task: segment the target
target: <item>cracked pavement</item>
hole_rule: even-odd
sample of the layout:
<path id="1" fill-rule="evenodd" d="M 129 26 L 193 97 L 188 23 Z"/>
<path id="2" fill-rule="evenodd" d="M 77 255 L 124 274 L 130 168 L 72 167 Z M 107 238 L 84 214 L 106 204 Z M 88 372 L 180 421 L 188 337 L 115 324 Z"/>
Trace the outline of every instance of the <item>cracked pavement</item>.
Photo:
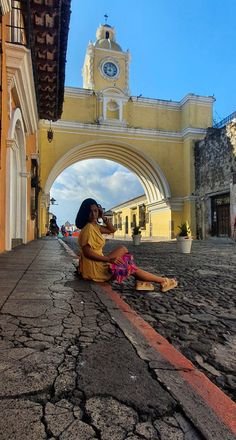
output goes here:
<path id="1" fill-rule="evenodd" d="M 235 437 L 222 426 L 222 432 L 214 432 L 214 426 L 209 430 L 196 422 L 185 408 L 192 403 L 183 404 L 176 391 L 171 392 L 166 375 L 170 377 L 177 373 L 168 371 L 168 366 L 153 353 L 135 330 L 129 329 L 118 308 L 110 304 L 99 285 L 79 280 L 75 275 L 71 257 L 55 238 L 45 238 L 17 248 L 11 252 L 0 254 L 0 333 L 0 412 L 0 440 L 84 440 L 91 439 L 114 440 L 185 440 L 218 439 L 231 440 Z M 137 305 L 137 295 L 129 284 L 119 293 L 152 325 L 157 327 L 157 310 L 153 304 L 160 304 L 160 297 L 141 294 Z M 164 318 L 169 322 L 167 329 L 174 326 L 174 315 L 166 310 Z M 198 351 L 200 363 L 207 363 L 203 353 Z M 215 352 L 221 358 L 226 355 L 218 346 Z M 185 330 L 190 323 L 184 318 L 181 324 Z M 226 316 L 223 320 L 234 322 Z M 232 310 L 225 313 L 231 316 Z M 149 310 L 145 304 L 149 301 Z M 189 314 L 185 309 L 184 316 Z M 227 335 L 232 337 L 231 331 Z"/>

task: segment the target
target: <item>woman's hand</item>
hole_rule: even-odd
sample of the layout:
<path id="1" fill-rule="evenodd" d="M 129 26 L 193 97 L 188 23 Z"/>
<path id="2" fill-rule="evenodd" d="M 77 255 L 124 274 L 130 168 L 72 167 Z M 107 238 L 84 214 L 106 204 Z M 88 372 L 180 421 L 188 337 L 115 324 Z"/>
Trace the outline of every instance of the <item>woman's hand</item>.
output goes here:
<path id="1" fill-rule="evenodd" d="M 104 215 L 103 210 L 101 206 L 102 205 L 98 205 L 98 218 L 103 218 Z"/>
<path id="2" fill-rule="evenodd" d="M 114 263 L 118 265 L 121 264 L 125 263 L 124 262 L 122 257 L 107 257 L 109 258 L 108 262 L 110 263 Z"/>

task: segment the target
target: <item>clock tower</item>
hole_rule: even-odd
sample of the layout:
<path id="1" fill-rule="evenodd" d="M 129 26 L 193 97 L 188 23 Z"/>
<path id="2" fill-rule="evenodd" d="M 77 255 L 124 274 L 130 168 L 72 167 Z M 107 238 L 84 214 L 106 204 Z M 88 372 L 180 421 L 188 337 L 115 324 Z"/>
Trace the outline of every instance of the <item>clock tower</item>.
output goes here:
<path id="1" fill-rule="evenodd" d="M 129 96 L 129 68 L 130 56 L 129 51 L 123 52 L 121 46 L 116 42 L 115 33 L 115 29 L 106 23 L 107 24 L 100 25 L 96 33 L 96 39 L 95 43 L 90 42 L 87 49 L 82 73 L 83 77 L 83 88 L 95 90 L 96 93 L 106 89 L 116 88 L 123 92 L 124 95 Z"/>

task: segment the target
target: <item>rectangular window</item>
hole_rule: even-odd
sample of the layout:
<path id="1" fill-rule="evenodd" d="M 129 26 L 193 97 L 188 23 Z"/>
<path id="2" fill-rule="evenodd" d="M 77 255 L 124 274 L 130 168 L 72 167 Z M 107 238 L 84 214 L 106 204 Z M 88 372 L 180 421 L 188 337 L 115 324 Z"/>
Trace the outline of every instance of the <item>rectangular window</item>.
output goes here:
<path id="1" fill-rule="evenodd" d="M 143 204 L 139 206 L 139 224 L 142 229 L 146 229 L 146 217 L 145 219 L 146 209 L 145 204 Z"/>

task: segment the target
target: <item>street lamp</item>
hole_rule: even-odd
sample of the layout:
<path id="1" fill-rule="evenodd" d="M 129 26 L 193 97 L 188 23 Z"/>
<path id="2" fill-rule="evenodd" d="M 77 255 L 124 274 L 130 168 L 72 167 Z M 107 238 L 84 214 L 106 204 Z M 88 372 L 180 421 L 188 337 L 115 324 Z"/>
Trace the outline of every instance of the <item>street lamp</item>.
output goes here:
<path id="1" fill-rule="evenodd" d="M 49 143 L 51 143 L 53 139 L 54 135 L 53 131 L 51 127 L 51 120 L 50 123 L 50 127 L 47 132 L 47 139 Z"/>
<path id="2" fill-rule="evenodd" d="M 55 203 L 56 201 L 57 200 L 52 197 L 50 200 L 50 204 L 53 205 L 57 205 L 59 204 Z"/>

